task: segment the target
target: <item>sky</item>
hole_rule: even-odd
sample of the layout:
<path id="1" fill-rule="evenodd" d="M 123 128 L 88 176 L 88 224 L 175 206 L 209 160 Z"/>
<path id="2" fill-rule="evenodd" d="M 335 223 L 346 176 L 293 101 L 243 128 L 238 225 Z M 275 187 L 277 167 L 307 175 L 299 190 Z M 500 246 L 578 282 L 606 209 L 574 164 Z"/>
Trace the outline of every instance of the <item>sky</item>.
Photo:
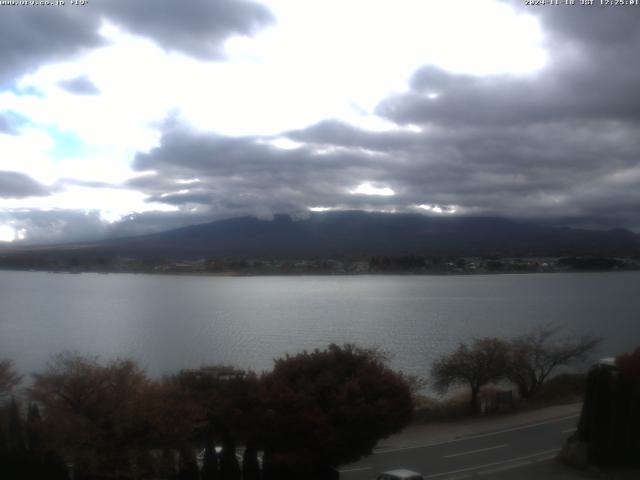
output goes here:
<path id="1" fill-rule="evenodd" d="M 49 243 L 141 234 L 247 214 L 266 220 L 281 212 L 301 219 L 313 212 L 354 209 L 445 216 L 497 216 L 588 228 L 626 228 L 640 233 L 640 6 L 559 5 L 527 6 L 524 0 L 163 0 L 111 0 L 29 2 L 0 1 L 0 243 Z"/>

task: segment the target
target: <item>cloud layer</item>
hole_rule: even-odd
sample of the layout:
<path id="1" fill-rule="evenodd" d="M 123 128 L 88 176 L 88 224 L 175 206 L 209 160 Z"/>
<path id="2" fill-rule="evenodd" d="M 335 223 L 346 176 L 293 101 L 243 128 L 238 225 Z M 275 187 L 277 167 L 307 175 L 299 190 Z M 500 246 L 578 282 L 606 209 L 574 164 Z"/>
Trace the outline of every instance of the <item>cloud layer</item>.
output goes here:
<path id="1" fill-rule="evenodd" d="M 591 7 L 525 8 L 520 1 L 504 1 L 522 15 L 535 15 L 542 29 L 547 57 L 545 67 L 532 73 L 468 75 L 426 63 L 412 74 L 407 90 L 382 97 L 372 113 L 384 128 L 368 129 L 335 117 L 270 136 L 227 136 L 189 124 L 178 112 L 167 121 L 153 126 L 159 139 L 154 146 L 132 155 L 131 166 L 136 175 L 121 185 L 68 179 L 50 188 L 20 172 L 0 171 L 0 197 L 10 199 L 44 196 L 73 184 L 97 189 L 120 188 L 144 195 L 146 205 L 163 205 L 167 211 L 134 212 L 108 227 L 97 214 L 57 213 L 78 233 L 84 228 L 89 236 L 143 233 L 209 220 L 247 214 L 267 218 L 276 213 L 303 215 L 313 209 L 362 209 L 388 211 L 418 211 L 434 215 L 486 215 L 536 219 L 562 224 L 598 227 L 622 226 L 640 231 L 640 97 L 637 93 L 640 75 L 637 53 L 640 48 L 640 9 Z M 278 20 L 259 3 L 232 0 L 176 2 L 110 0 L 93 9 L 58 9 L 53 13 L 40 10 L 7 9 L 8 15 L 0 15 L 0 60 L 6 67 L 0 81 L 6 83 L 44 63 L 105 44 L 99 30 L 103 19 L 130 33 L 147 38 L 163 49 L 208 61 L 219 61 L 224 57 L 222 46 L 232 35 L 250 35 Z M 57 82 L 62 90 L 90 99 L 102 93 L 88 76 L 79 75 Z M 55 214 L 34 213 L 33 221 L 25 211 L 12 218 L 16 229 L 31 225 L 34 239 Z M 15 134 L 15 128 L 7 116 L 0 116 L 0 135 Z M 74 238 L 83 236 L 57 226 L 55 230 Z M 251 115 L 251 105 L 237 105 L 243 115 Z M 270 101 L 276 106 L 288 104 L 287 97 Z"/>
<path id="2" fill-rule="evenodd" d="M 50 194 L 48 188 L 29 177 L 21 173 L 9 171 L 0 171 L 0 198 L 21 198 L 33 196 L 41 196 Z"/>
<path id="3" fill-rule="evenodd" d="M 207 58 L 221 57 L 221 44 L 233 34 L 250 34 L 273 20 L 268 10 L 263 6 L 247 0 L 191 0 L 187 2 L 148 0 L 102 0 L 83 7 L 3 7 L 0 17 L 0 62 L 3 66 L 0 75 L 0 85 L 10 82 L 21 74 L 28 73 L 44 63 L 64 59 L 81 51 L 105 44 L 105 39 L 98 33 L 103 21 L 113 22 L 132 34 L 149 38 L 166 50 Z"/>

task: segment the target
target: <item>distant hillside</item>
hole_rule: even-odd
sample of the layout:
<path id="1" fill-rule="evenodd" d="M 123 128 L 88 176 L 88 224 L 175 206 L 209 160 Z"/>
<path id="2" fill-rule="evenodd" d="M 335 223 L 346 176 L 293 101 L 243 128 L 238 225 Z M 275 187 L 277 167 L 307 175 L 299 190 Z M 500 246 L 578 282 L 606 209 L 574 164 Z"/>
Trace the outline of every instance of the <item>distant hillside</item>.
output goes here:
<path id="1" fill-rule="evenodd" d="M 626 230 L 618 229 L 603 231 L 548 227 L 532 223 L 495 218 L 465 217 L 432 217 L 415 214 L 387 214 L 350 211 L 317 213 L 304 220 L 292 220 L 289 216 L 279 215 L 270 221 L 247 217 L 236 218 L 192 226 L 155 234 L 90 243 L 33 249 L 53 255 L 95 256 L 99 255 L 136 257 L 203 258 L 237 257 L 242 258 L 326 258 L 339 256 L 400 255 L 412 254 L 435 255 L 520 257 L 582 255 L 632 256 L 640 255 L 640 236 Z"/>

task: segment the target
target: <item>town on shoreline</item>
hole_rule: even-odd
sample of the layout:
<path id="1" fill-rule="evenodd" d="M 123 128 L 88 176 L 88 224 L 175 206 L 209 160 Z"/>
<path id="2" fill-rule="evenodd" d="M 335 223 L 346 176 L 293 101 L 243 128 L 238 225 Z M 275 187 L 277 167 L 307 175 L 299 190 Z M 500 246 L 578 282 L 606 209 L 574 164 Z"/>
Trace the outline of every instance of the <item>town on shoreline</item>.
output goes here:
<path id="1" fill-rule="evenodd" d="M 503 257 L 493 256 L 479 257 L 427 256 L 419 255 L 354 257 L 337 256 L 333 258 L 278 258 L 274 259 L 256 258 L 175 259 L 171 258 L 146 258 L 119 256 L 81 256 L 34 255 L 26 253 L 22 254 L 0 255 L 0 269 L 11 270 L 80 273 L 86 272 L 107 273 L 143 273 L 235 276 L 280 275 L 351 275 L 374 274 L 429 274 L 433 275 L 452 274 L 537 273 L 547 273 L 593 271 L 629 271 L 640 270 L 640 258 L 602 257 Z"/>

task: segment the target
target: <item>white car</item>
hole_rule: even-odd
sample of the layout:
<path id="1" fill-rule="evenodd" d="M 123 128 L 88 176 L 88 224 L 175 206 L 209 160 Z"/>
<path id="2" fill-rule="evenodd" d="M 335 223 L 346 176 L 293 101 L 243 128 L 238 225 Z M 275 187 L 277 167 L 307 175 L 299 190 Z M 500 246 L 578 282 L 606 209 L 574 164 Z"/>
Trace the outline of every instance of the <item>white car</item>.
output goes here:
<path id="1" fill-rule="evenodd" d="M 387 471 L 380 474 L 377 478 L 377 480 L 424 480 L 422 475 L 416 472 L 404 469 L 397 469 L 395 470 Z"/>

